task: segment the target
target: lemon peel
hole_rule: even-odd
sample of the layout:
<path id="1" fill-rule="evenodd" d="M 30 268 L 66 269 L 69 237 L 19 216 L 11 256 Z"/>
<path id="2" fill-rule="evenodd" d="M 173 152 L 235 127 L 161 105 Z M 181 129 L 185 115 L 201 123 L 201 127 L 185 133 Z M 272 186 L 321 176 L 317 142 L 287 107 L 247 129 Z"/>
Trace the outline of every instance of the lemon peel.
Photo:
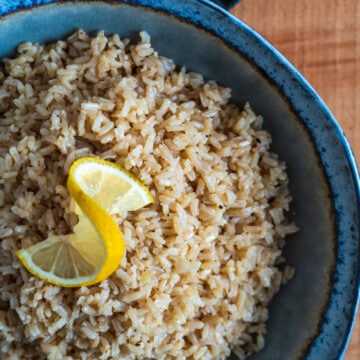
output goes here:
<path id="1" fill-rule="evenodd" d="M 74 287 L 91 285 L 100 282 L 108 277 L 117 269 L 125 252 L 125 243 L 120 230 L 112 215 L 129 211 L 134 211 L 155 201 L 150 192 L 143 183 L 132 174 L 120 166 L 111 162 L 96 158 L 82 158 L 75 161 L 70 168 L 67 185 L 71 198 L 71 208 L 79 217 L 78 223 L 74 226 L 72 234 L 64 235 L 51 235 L 47 239 L 29 247 L 19 250 L 16 254 L 23 266 L 33 275 L 52 284 L 67 287 Z"/>

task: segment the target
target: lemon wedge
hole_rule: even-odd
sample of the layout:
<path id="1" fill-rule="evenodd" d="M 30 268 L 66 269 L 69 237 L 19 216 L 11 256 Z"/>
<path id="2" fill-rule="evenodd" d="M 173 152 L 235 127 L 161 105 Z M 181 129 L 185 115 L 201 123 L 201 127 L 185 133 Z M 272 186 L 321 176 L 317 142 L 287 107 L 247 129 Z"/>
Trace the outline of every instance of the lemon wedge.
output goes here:
<path id="1" fill-rule="evenodd" d="M 72 234 L 64 235 L 52 235 L 45 240 L 29 247 L 19 250 L 16 254 L 23 266 L 33 275 L 47 282 L 64 287 L 75 287 L 95 284 L 105 279 L 113 273 L 119 265 L 125 251 L 125 244 L 120 229 L 111 215 L 136 210 L 153 202 L 153 198 L 147 187 L 132 174 L 116 164 L 96 158 L 81 158 L 73 163 L 70 169 L 67 184 L 68 189 L 71 196 L 71 208 L 79 217 L 78 223 L 74 226 Z"/>

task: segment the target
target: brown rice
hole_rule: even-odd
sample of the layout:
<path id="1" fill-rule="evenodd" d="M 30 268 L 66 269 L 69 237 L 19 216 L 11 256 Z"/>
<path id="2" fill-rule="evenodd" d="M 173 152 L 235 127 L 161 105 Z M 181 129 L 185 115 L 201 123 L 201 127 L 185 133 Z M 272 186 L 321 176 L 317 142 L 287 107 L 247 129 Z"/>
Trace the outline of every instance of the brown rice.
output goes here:
<path id="1" fill-rule="evenodd" d="M 242 359 L 263 347 L 266 321 L 268 317 L 267 305 L 282 283 L 292 276 L 293 270 L 285 266 L 280 267 L 285 235 L 296 231 L 296 226 L 287 222 L 285 215 L 291 199 L 288 193 L 286 167 L 270 150 L 271 136 L 261 128 L 263 119 L 255 114 L 247 104 L 242 111 L 230 103 L 230 90 L 204 79 L 201 75 L 176 68 L 172 60 L 159 56 L 151 46 L 149 35 L 142 31 L 139 43 L 133 44 L 117 35 L 106 37 L 102 31 L 94 38 L 80 30 L 66 40 L 47 45 L 25 43 L 19 46 L 15 59 L 4 59 L 0 72 L 0 202 L 1 208 L 0 231 L 0 359 L 225 359 L 232 349 Z M 76 220 L 69 208 L 69 195 L 65 184 L 68 170 L 73 160 L 85 156 L 95 156 L 116 162 L 133 172 L 150 188 L 156 201 L 153 205 L 117 218 L 126 241 L 127 253 L 118 269 L 110 278 L 95 286 L 70 289 L 53 286 L 31 276 L 20 264 L 14 254 L 18 249 L 43 240 L 51 233 L 68 233 Z"/>

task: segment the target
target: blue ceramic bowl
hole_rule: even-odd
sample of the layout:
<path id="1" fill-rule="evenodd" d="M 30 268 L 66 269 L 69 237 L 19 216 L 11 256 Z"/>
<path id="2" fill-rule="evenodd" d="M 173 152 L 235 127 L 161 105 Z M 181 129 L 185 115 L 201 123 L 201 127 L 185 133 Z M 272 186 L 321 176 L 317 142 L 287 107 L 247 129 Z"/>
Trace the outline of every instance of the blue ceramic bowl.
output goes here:
<path id="1" fill-rule="evenodd" d="M 288 262 L 296 268 L 296 277 L 272 300 L 265 349 L 258 354 L 251 356 L 252 360 L 285 360 L 296 359 L 321 360 L 342 359 L 351 331 L 358 299 L 359 271 L 359 179 L 354 157 L 341 129 L 323 102 L 297 70 L 273 47 L 250 28 L 210 1 L 202 0 L 179 1 L 175 0 L 73 1 L 40 0 L 8 1 L 0 0 L 0 57 L 11 56 L 19 43 L 25 41 L 49 42 L 67 36 L 79 27 L 89 32 L 104 30 L 108 33 L 118 32 L 122 36 L 133 37 L 142 29 L 150 33 L 154 47 L 162 54 L 191 69 L 233 89 L 233 101 L 241 105 L 248 100 L 256 111 L 265 116 L 265 125 L 273 137 L 273 149 L 287 162 L 290 179 L 290 189 L 294 199 L 294 218 L 302 230 L 289 239 L 285 252 Z M 225 1 L 229 6 L 234 1 Z"/>

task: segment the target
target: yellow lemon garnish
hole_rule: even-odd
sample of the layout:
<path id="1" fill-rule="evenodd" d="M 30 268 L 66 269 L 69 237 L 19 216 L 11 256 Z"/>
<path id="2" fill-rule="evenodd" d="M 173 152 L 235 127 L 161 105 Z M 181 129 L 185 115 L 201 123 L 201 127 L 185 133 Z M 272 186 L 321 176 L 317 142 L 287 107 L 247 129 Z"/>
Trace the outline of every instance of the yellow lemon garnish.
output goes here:
<path id="1" fill-rule="evenodd" d="M 74 226 L 73 233 L 68 235 L 53 235 L 43 241 L 24 249 L 20 249 L 16 254 L 21 262 L 28 271 L 39 278 L 53 284 L 68 287 L 74 287 L 95 284 L 107 278 L 116 270 L 124 254 L 125 246 L 123 238 L 119 228 L 111 215 L 128 211 L 134 211 L 153 202 L 153 198 L 148 189 L 130 173 L 116 164 L 96 158 L 81 158 L 73 163 L 70 169 L 67 184 L 68 189 L 71 196 L 71 208 L 79 217 L 78 223 Z"/>

